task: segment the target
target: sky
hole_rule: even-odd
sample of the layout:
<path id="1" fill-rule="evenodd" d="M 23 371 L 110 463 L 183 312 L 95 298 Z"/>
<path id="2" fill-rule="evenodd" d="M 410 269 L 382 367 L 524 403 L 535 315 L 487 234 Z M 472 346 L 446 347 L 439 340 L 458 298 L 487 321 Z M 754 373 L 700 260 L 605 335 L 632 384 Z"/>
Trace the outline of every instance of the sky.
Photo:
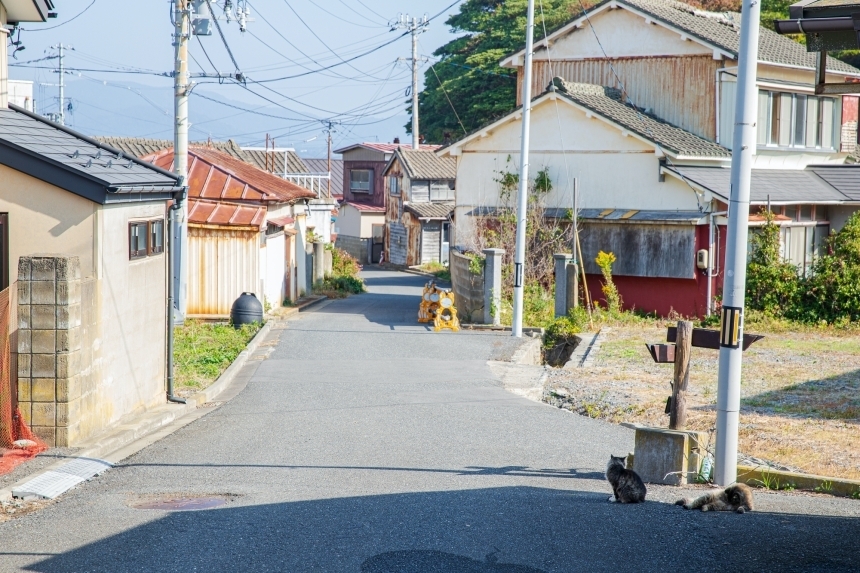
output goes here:
<path id="1" fill-rule="evenodd" d="M 303 157 L 325 157 L 326 143 L 323 120 L 335 120 L 334 149 L 359 141 L 411 141 L 403 126 L 410 121 L 406 108 L 411 80 L 410 62 L 396 60 L 411 57 L 411 37 L 403 29 L 391 31 L 400 14 L 437 16 L 419 37 L 419 56 L 431 57 L 436 48 L 456 37 L 443 22 L 460 8 L 451 0 L 248 0 L 251 19 L 244 34 L 236 21 L 219 21 L 239 70 L 250 80 L 244 85 L 212 78 L 197 78 L 189 102 L 192 141 L 234 139 L 244 146 L 263 146 L 268 132 L 280 147 L 294 147 Z M 25 48 L 10 59 L 10 79 L 33 80 L 38 113 L 58 111 L 56 59 L 33 61 L 56 54 L 56 45 L 71 46 L 65 51 L 66 95 L 72 106 L 66 124 L 88 135 L 134 136 L 172 139 L 173 111 L 173 79 L 164 75 L 173 69 L 171 4 L 164 0 L 56 0 L 57 18 L 44 23 L 24 23 L 19 38 Z M 233 74 L 237 71 L 214 25 L 213 34 L 190 39 L 190 71 Z M 224 0 L 212 1 L 214 14 L 223 15 Z M 420 87 L 431 60 L 423 62 L 419 75 Z"/>

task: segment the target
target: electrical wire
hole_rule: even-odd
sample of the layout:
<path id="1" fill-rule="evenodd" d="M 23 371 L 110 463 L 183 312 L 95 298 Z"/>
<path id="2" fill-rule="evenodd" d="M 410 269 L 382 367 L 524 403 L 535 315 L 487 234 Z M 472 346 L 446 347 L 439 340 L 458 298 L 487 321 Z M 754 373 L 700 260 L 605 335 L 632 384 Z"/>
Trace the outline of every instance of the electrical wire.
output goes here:
<path id="1" fill-rule="evenodd" d="M 218 18 L 212 18 L 212 22 L 213 21 L 221 39 L 230 58 L 234 65 L 235 71 L 236 71 L 237 79 L 241 79 L 241 73 L 240 68 L 231 50 L 224 34 L 221 28 Z M 211 2 L 211 0 L 205 0 L 210 12 L 213 12 Z"/>
<path id="2" fill-rule="evenodd" d="M 344 22 L 355 26 L 360 27 L 371 29 L 378 28 L 388 28 L 387 24 L 386 26 L 377 25 L 370 26 L 363 24 L 361 24 L 347 20 L 328 10 L 322 7 L 319 3 L 314 2 L 310 4 L 312 5 L 328 14 L 333 17 Z"/>
<path id="3" fill-rule="evenodd" d="M 51 27 L 45 28 L 30 29 L 26 29 L 26 31 L 31 32 L 41 32 L 55 29 L 65 25 L 75 20 L 79 17 L 85 13 L 94 5 L 97 0 L 92 0 L 92 2 L 83 10 L 73 17 L 66 21 L 60 24 Z"/>

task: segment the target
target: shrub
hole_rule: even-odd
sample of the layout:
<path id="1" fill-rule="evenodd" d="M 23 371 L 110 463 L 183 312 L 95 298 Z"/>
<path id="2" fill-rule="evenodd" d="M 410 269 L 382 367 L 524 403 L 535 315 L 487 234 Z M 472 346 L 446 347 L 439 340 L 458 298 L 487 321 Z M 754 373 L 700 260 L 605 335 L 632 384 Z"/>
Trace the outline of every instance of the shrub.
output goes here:
<path id="1" fill-rule="evenodd" d="M 331 275 L 334 277 L 343 276 L 357 277 L 362 268 L 356 259 L 344 250 L 328 245 L 329 250 L 332 254 L 332 271 Z"/>
<path id="2" fill-rule="evenodd" d="M 801 286 L 797 267 L 783 260 L 780 251 L 780 229 L 774 222 L 774 215 L 763 208 L 761 212 L 765 219 L 765 225 L 750 234 L 749 242 L 751 251 L 747 267 L 746 294 L 746 303 L 749 308 L 761 311 L 773 316 L 781 316 L 796 309 L 799 302 Z"/>
<path id="3" fill-rule="evenodd" d="M 578 307 L 570 310 L 568 315 L 555 318 L 546 328 L 544 338 L 544 347 L 551 348 L 555 346 L 559 343 L 572 341 L 576 334 L 585 330 L 588 322 L 588 317 L 586 309 L 582 307 Z"/>
<path id="4" fill-rule="evenodd" d="M 622 302 L 621 297 L 613 280 L 611 268 L 616 259 L 615 254 L 599 251 L 598 255 L 595 260 L 596 263 L 600 268 L 604 278 L 604 283 L 602 287 L 602 291 L 607 304 L 607 308 L 611 313 L 615 314 L 620 312 Z"/>

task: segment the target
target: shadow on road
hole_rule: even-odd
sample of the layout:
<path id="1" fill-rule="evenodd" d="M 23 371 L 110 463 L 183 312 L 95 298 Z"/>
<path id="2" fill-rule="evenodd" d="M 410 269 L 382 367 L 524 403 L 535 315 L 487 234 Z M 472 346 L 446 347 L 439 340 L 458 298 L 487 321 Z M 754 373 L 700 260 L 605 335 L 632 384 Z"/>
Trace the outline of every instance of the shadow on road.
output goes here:
<path id="1" fill-rule="evenodd" d="M 150 521 L 126 531 L 26 566 L 26 570 L 42 572 L 107 571 L 118 573 L 137 571 L 325 571 L 365 573 L 534 573 L 562 571 L 814 571 L 841 572 L 856 571 L 856 549 L 851 542 L 860 532 L 860 519 L 752 512 L 747 514 L 693 512 L 659 502 L 629 505 L 607 503 L 607 494 L 531 487 L 503 487 L 456 491 L 416 492 L 250 505 L 250 496 L 218 509 L 188 512 L 147 511 Z M 117 515 L 145 510 L 116 508 Z M 127 503 L 136 501 L 131 493 Z"/>

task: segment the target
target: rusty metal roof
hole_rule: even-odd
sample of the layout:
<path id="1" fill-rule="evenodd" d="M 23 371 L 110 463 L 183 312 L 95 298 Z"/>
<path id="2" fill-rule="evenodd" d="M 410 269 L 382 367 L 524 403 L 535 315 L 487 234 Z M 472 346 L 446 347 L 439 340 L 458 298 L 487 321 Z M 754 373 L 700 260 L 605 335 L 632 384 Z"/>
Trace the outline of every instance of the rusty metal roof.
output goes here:
<path id="1" fill-rule="evenodd" d="M 254 227 L 258 229 L 264 224 L 267 208 L 261 205 L 251 205 L 204 199 L 189 199 L 188 204 L 188 223 L 193 224 L 203 224 L 223 226 L 246 227 Z"/>
<path id="2" fill-rule="evenodd" d="M 294 202 L 298 200 L 317 198 L 315 193 L 213 148 L 193 146 L 189 148 L 188 187 L 189 197 L 238 201 Z M 173 148 L 149 155 L 142 158 L 166 169 L 173 164 Z"/>
<path id="3" fill-rule="evenodd" d="M 405 210 L 414 214 L 421 219 L 447 219 L 450 214 L 454 209 L 454 203 L 426 203 L 420 202 L 418 203 L 409 203 L 404 206 Z"/>
<path id="4" fill-rule="evenodd" d="M 355 202 L 346 202 L 342 205 L 348 205 L 360 211 L 367 212 L 375 212 L 384 213 L 387 209 L 383 206 L 374 205 Z"/>
<path id="5" fill-rule="evenodd" d="M 399 160 L 406 174 L 410 179 L 427 180 L 455 180 L 457 172 L 457 159 L 451 156 L 443 157 L 437 156 L 434 150 L 414 150 L 410 148 L 400 148 L 394 154 Z M 393 163 L 393 159 L 388 167 Z"/>
<path id="6" fill-rule="evenodd" d="M 281 227 L 285 227 L 293 225 L 295 223 L 295 219 L 293 217 L 285 216 L 284 217 L 270 218 L 267 220 L 268 224 L 269 224 Z"/>

